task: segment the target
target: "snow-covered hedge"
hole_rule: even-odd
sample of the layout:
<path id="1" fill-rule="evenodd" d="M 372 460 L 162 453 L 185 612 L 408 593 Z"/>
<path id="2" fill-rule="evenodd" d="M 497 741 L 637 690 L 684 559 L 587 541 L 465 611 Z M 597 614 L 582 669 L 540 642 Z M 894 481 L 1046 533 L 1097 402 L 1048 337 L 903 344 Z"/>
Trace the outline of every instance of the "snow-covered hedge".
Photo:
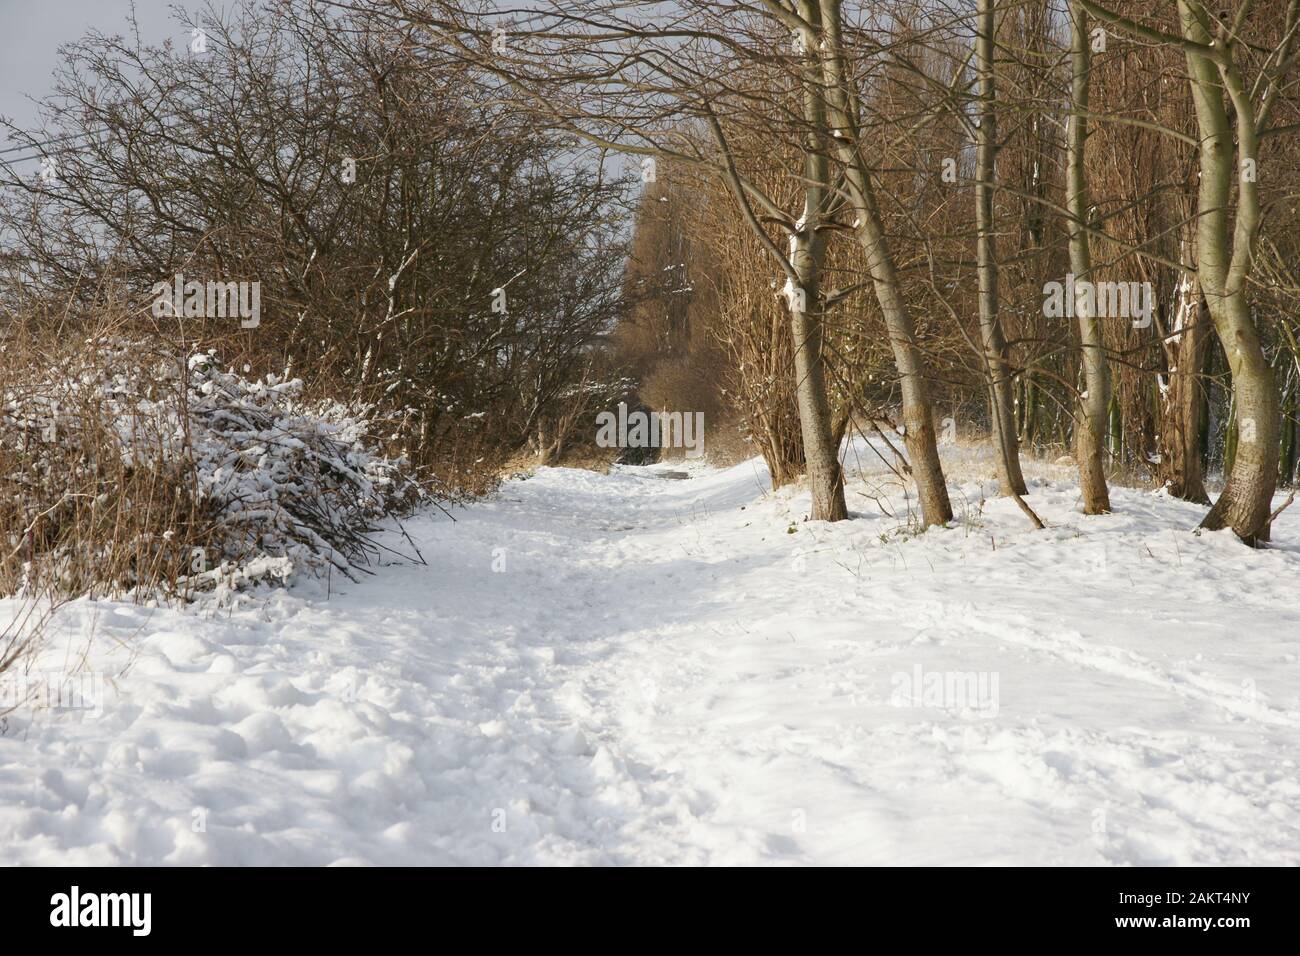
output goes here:
<path id="1" fill-rule="evenodd" d="M 0 513 L 11 547 L 3 583 L 10 592 L 37 583 L 65 593 L 145 588 L 188 596 L 197 591 L 227 591 L 258 580 L 284 581 L 293 573 L 335 570 L 349 576 L 373 561 L 381 550 L 373 535 L 381 518 L 403 514 L 426 496 L 401 460 L 386 457 L 374 447 L 367 410 L 304 400 L 301 380 L 251 379 L 222 366 L 211 352 L 180 358 L 150 352 L 135 343 L 80 349 L 16 378 L 12 369 L 6 374 L 0 418 Z"/>

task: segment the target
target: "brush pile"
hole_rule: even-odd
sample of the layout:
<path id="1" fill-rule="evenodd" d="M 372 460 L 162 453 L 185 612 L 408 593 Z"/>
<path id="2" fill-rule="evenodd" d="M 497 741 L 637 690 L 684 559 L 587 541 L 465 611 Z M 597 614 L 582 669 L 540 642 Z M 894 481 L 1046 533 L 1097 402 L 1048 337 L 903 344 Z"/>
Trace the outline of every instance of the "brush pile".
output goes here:
<path id="1" fill-rule="evenodd" d="M 375 423 L 364 410 L 332 402 L 306 402 L 301 380 L 251 379 L 222 366 L 211 352 L 179 357 L 129 342 L 95 342 L 59 354 L 6 362 L 0 395 L 0 592 L 81 595 L 191 596 L 197 592 L 230 592 L 257 581 L 284 582 L 294 573 L 335 571 L 350 577 L 374 563 L 384 549 L 375 536 L 383 519 L 402 515 L 428 497 L 402 459 L 385 457 L 377 448 Z"/>

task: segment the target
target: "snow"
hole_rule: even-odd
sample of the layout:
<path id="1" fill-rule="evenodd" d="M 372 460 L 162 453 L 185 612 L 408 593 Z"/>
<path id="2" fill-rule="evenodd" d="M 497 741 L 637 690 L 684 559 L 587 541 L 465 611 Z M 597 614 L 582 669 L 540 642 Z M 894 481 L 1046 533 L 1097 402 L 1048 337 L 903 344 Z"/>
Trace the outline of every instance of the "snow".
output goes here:
<path id="1" fill-rule="evenodd" d="M 771 492 L 759 460 L 720 471 L 693 462 L 595 473 L 549 467 L 508 483 L 491 499 L 405 525 L 429 564 L 391 563 L 361 582 L 305 580 L 228 608 L 172 609 L 83 601 L 62 608 L 34 674 L 65 670 L 82 655 L 102 693 L 87 710 L 19 708 L 0 737 L 0 864 L 1300 864 L 1300 654 L 1294 596 L 1300 564 L 1300 507 L 1282 514 L 1269 551 L 1249 551 L 1226 533 L 1193 533 L 1203 509 L 1158 493 L 1112 487 L 1116 515 L 1084 517 L 1069 467 L 1026 460 L 1032 504 L 1050 528 L 1035 532 L 1012 502 L 995 498 L 984 448 L 944 447 L 958 518 L 948 529 L 908 532 L 902 491 L 862 443 L 849 448 L 851 523 L 808 523 L 806 490 Z M 954 697 L 958 673 L 980 678 Z"/>
<path id="2" fill-rule="evenodd" d="M 187 355 L 161 354 L 142 341 L 109 340 L 71 356 L 0 394 L 0 444 L 20 450 L 28 472 L 63 479 L 26 483 L 29 514 L 55 515 L 46 521 L 66 522 L 67 487 L 93 485 L 101 489 L 95 504 L 128 510 L 140 504 L 110 463 L 115 456 L 133 472 L 143 471 L 180 496 L 183 485 L 195 498 L 193 523 L 207 526 L 188 540 L 204 547 L 157 547 L 156 535 L 171 544 L 179 528 L 156 529 L 147 521 L 111 542 L 118 551 L 149 555 L 157 573 L 124 574 L 115 582 L 99 582 L 111 594 L 127 589 L 231 592 L 251 583 L 330 568 L 346 577 L 373 558 L 374 547 L 368 536 L 372 518 L 403 513 L 428 494 L 416 484 L 404 458 L 389 458 L 374 447 L 370 434 L 381 422 L 370 407 L 304 400 L 302 379 L 249 379 L 219 366 L 212 351 Z M 110 560 L 106 545 L 58 536 L 50 546 L 38 546 L 40 563 L 52 568 L 93 546 L 95 560 Z M 110 440 L 96 427 L 105 422 L 113 436 Z M 189 572 L 173 580 L 168 567 Z"/>

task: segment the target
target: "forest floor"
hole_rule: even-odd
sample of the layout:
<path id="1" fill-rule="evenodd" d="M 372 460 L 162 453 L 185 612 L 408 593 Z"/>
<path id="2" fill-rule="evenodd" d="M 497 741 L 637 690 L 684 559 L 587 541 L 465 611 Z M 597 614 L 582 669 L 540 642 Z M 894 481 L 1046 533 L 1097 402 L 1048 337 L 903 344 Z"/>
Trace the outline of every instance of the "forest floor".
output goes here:
<path id="1" fill-rule="evenodd" d="M 945 449 L 958 521 L 918 535 L 890 473 L 862 442 L 850 447 L 849 523 L 808 524 L 806 490 L 771 492 L 759 460 L 724 470 L 678 463 L 608 473 L 545 468 L 479 503 L 405 523 L 428 563 L 394 561 L 358 583 L 311 581 L 257 594 L 235 609 L 169 609 L 80 600 L 60 610 L 33 675 L 81 668 L 82 708 L 18 709 L 0 737 L 0 864 L 1300 864 L 1300 506 L 1278 519 L 1272 549 L 1252 552 L 1225 533 L 1194 533 L 1204 509 L 1152 492 L 1113 488 L 1114 515 L 1085 517 L 1068 467 L 1027 462 L 1032 504 L 1050 527 L 1036 532 L 1012 502 L 995 497 L 980 447 Z"/>

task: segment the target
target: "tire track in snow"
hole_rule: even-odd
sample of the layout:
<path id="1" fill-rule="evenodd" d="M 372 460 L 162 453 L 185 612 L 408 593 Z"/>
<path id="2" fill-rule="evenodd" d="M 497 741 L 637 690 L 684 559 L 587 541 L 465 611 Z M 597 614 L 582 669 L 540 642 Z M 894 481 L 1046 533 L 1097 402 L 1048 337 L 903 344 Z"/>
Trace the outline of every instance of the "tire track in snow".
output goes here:
<path id="1" fill-rule="evenodd" d="M 1204 678 L 1193 673 L 1177 673 L 1128 648 L 1091 641 L 1063 622 L 1041 627 L 1030 627 L 1007 615 L 995 615 L 970 603 L 940 604 L 937 610 L 931 601 L 928 605 L 922 612 L 913 611 L 913 619 L 925 621 L 931 626 L 960 621 L 959 627 L 985 635 L 999 641 L 1035 650 L 1078 667 L 1110 674 L 1172 692 L 1188 699 L 1212 705 L 1240 717 L 1275 726 L 1300 728 L 1300 713 L 1273 707 L 1258 690 L 1249 690 L 1241 695 L 1222 692 L 1223 681 Z"/>

